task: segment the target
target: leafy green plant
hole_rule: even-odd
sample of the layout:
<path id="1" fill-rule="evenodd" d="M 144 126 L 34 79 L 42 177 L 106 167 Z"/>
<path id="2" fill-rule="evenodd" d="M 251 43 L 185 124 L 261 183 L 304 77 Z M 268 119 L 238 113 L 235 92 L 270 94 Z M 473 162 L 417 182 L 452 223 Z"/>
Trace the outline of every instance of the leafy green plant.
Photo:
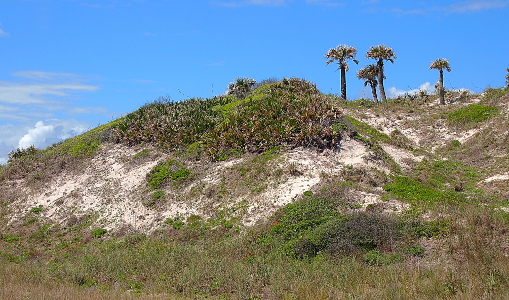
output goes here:
<path id="1" fill-rule="evenodd" d="M 400 261 L 402 259 L 401 255 L 397 254 L 388 254 L 382 253 L 378 250 L 372 250 L 370 251 L 364 255 L 364 259 L 368 264 L 373 265 L 381 266 L 382 265 L 386 265 Z"/>
<path id="2" fill-rule="evenodd" d="M 170 159 L 170 160 L 163 162 L 158 163 L 149 173 L 147 176 L 148 178 L 148 183 L 149 187 L 153 190 L 158 188 L 170 180 L 174 182 L 181 182 L 190 179 L 192 172 L 186 168 L 182 163 Z"/>
<path id="3" fill-rule="evenodd" d="M 442 191 L 427 185 L 414 179 L 404 176 L 392 176 L 392 182 L 383 186 L 384 190 L 388 191 L 390 195 L 404 201 L 417 206 L 429 204 L 432 205 L 446 201 L 447 202 L 457 202 L 462 199 L 453 191 Z"/>
<path id="4" fill-rule="evenodd" d="M 107 232 L 107 230 L 102 228 L 97 228 L 91 231 L 91 235 L 97 238 L 99 238 L 106 234 Z"/>
<path id="5" fill-rule="evenodd" d="M 151 198 L 154 200 L 159 200 L 165 197 L 165 192 L 161 190 L 158 190 L 151 194 Z"/>
<path id="6" fill-rule="evenodd" d="M 2 240 L 8 243 L 12 243 L 18 241 L 19 241 L 20 238 L 17 236 L 13 234 L 7 233 L 9 234 L 6 234 L 2 236 Z"/>
<path id="7" fill-rule="evenodd" d="M 38 205 L 40 206 L 34 207 L 30 210 L 31 213 L 38 214 L 42 212 L 43 210 L 43 205 Z"/>
<path id="8" fill-rule="evenodd" d="M 39 150 L 33 145 L 30 146 L 26 148 L 16 148 L 18 149 L 12 151 L 7 154 L 7 158 L 8 164 L 16 159 L 18 159 L 24 157 L 34 157 L 37 153 Z"/>

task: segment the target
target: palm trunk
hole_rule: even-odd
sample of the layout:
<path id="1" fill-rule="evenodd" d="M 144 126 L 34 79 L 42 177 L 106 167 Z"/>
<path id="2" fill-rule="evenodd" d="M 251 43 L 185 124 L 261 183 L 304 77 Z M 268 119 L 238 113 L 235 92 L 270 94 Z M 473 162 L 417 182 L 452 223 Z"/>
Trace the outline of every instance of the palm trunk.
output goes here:
<path id="1" fill-rule="evenodd" d="M 340 66 L 341 74 L 341 98 L 344 98 L 342 99 L 347 100 L 346 93 L 346 69 L 344 66 Z"/>
<path id="2" fill-rule="evenodd" d="M 443 71 L 441 68 L 439 71 L 439 99 L 441 105 L 445 105 L 444 91 L 443 78 Z"/>
<path id="3" fill-rule="evenodd" d="M 379 89 L 380 91 L 381 101 L 384 102 L 386 101 L 386 95 L 385 93 L 383 79 L 384 79 L 383 66 L 383 60 L 380 59 L 377 63 L 379 70 L 378 77 Z"/>
<path id="4" fill-rule="evenodd" d="M 373 96 L 374 102 L 377 103 L 378 103 L 378 101 L 376 89 L 376 85 L 374 84 L 370 84 Z"/>

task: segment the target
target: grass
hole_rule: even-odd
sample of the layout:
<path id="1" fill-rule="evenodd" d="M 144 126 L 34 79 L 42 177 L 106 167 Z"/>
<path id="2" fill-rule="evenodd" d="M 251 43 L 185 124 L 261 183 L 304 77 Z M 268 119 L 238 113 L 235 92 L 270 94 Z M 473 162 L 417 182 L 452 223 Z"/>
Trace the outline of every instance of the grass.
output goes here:
<path id="1" fill-rule="evenodd" d="M 409 246 L 391 249 L 384 247 L 373 248 L 364 246 L 353 252 L 360 255 L 351 255 L 349 251 L 322 252 L 310 257 L 295 257 L 282 252 L 286 239 L 280 240 L 272 222 L 243 234 L 226 234 L 218 231 L 207 233 L 205 237 L 189 239 L 189 230 L 170 228 L 168 232 L 153 236 L 133 235 L 117 239 L 93 240 L 60 250 L 46 253 L 49 257 L 34 257 L 21 260 L 17 263 L 0 264 L 0 288 L 2 299 L 9 299 L 8 295 L 17 295 L 12 289 L 22 286 L 27 295 L 53 295 L 53 300 L 62 295 L 77 299 L 108 299 L 113 296 L 141 299 L 160 296 L 166 299 L 258 299 L 262 297 L 273 299 L 348 299 L 352 297 L 386 299 L 397 297 L 404 299 L 502 299 L 508 297 L 509 264 L 499 249 L 504 243 L 499 231 L 508 228 L 508 216 L 480 207 L 471 206 L 457 212 L 463 215 L 462 220 L 452 220 L 445 224 L 434 222 L 410 226 L 415 229 L 414 239 L 419 236 L 436 244 L 440 255 L 428 253 L 400 235 L 399 241 Z M 427 264 L 423 261 L 433 261 L 439 258 L 462 263 Z M 301 223 L 305 218 L 290 217 L 292 224 Z M 317 215 L 309 205 L 310 220 L 315 220 Z M 314 232 L 322 232 L 319 225 L 314 224 Z M 359 215 L 355 220 L 351 225 L 358 224 Z M 375 222 L 371 226 L 384 226 Z M 189 223 L 202 221 L 196 218 Z M 310 226 L 298 226 L 310 230 Z M 8 244 L 20 243 L 21 239 Z M 288 222 L 279 218 L 282 223 Z"/>

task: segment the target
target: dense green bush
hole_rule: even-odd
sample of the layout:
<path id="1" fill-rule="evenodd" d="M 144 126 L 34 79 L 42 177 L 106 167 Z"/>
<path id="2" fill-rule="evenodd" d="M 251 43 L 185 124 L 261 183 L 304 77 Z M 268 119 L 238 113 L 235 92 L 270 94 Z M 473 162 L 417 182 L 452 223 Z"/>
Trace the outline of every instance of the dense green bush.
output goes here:
<path id="1" fill-rule="evenodd" d="M 336 125 L 340 122 L 341 115 L 338 102 L 320 93 L 314 84 L 304 80 L 293 78 L 274 83 L 272 81 L 250 92 L 241 100 L 232 95 L 216 97 L 204 100 L 194 99 L 178 102 L 172 102 L 165 98 L 144 106 L 121 119 L 115 126 L 114 135 L 117 141 L 132 145 L 144 142 L 153 143 L 170 150 L 181 150 L 195 157 L 197 150 L 203 149 L 209 157 L 216 159 L 224 159 L 234 154 L 246 151 L 253 152 L 262 152 L 278 146 L 330 148 L 336 143 L 342 128 Z"/>
<path id="2" fill-rule="evenodd" d="M 313 257 L 320 253 L 349 253 L 357 251 L 370 251 L 380 247 L 391 248 L 396 241 L 400 239 L 401 235 L 398 220 L 391 216 L 365 212 L 360 212 L 349 214 L 341 214 L 338 209 L 338 200 L 320 198 L 309 196 L 300 201 L 288 205 L 279 212 L 279 216 L 271 227 L 271 235 L 281 240 L 282 251 L 286 254 L 297 258 Z"/>

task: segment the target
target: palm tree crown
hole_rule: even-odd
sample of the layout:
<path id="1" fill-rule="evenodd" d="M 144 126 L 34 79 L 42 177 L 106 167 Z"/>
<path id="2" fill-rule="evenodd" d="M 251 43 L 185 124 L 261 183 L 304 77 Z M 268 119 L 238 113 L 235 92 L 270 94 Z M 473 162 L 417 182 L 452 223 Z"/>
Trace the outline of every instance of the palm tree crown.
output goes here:
<path id="1" fill-rule="evenodd" d="M 366 55 L 366 58 L 372 58 L 378 60 L 378 62 L 385 60 L 392 62 L 390 63 L 394 63 L 394 59 L 397 59 L 396 55 L 393 51 L 393 49 L 385 45 L 379 45 L 377 46 L 372 46 L 368 51 Z"/>
<path id="2" fill-rule="evenodd" d="M 378 66 L 374 64 L 372 64 L 360 69 L 357 73 L 357 78 L 360 79 L 365 79 L 364 86 L 370 85 L 372 90 L 373 98 L 375 102 L 378 102 L 378 100 L 376 92 L 376 87 L 378 84 L 377 78 L 379 71 Z"/>
<path id="3" fill-rule="evenodd" d="M 373 83 L 377 84 L 377 77 L 379 70 L 378 71 L 378 66 L 374 64 L 370 64 L 372 65 L 368 65 L 361 69 L 357 72 L 357 78 L 360 79 L 364 79 L 366 80 L 364 84 L 366 86 L 371 83 Z"/>
<path id="4" fill-rule="evenodd" d="M 335 48 L 331 48 L 325 55 L 326 60 L 327 59 L 326 65 L 327 65 L 334 61 L 338 61 L 338 69 L 341 70 L 341 97 L 346 100 L 346 73 L 349 69 L 347 64 L 347 60 L 351 59 L 353 61 L 357 64 L 359 63 L 355 58 L 357 51 L 356 47 L 344 45 L 340 45 Z"/>
<path id="5" fill-rule="evenodd" d="M 328 60 L 325 65 L 331 64 L 330 63 L 337 60 L 339 65 L 338 69 L 342 68 L 342 67 L 346 69 L 344 70 L 349 70 L 349 68 L 347 64 L 347 60 L 352 59 L 357 65 L 358 61 L 354 59 L 357 53 L 357 49 L 355 47 L 351 46 L 344 45 L 340 45 L 335 48 L 331 48 L 325 56 Z"/>
<path id="6" fill-rule="evenodd" d="M 385 101 L 386 97 L 384 88 L 383 79 L 385 78 L 384 73 L 384 60 L 391 61 L 389 62 L 394 63 L 394 59 L 397 59 L 396 55 L 393 50 L 393 49 L 385 45 L 380 45 L 376 46 L 372 46 L 368 51 L 365 58 L 372 58 L 377 61 L 378 71 L 378 80 L 380 93 L 383 101 Z"/>
<path id="7" fill-rule="evenodd" d="M 440 58 L 432 62 L 429 68 L 429 69 L 433 69 L 442 70 L 444 69 L 448 71 L 449 72 L 451 71 L 450 64 L 448 60 L 444 58 Z"/>

